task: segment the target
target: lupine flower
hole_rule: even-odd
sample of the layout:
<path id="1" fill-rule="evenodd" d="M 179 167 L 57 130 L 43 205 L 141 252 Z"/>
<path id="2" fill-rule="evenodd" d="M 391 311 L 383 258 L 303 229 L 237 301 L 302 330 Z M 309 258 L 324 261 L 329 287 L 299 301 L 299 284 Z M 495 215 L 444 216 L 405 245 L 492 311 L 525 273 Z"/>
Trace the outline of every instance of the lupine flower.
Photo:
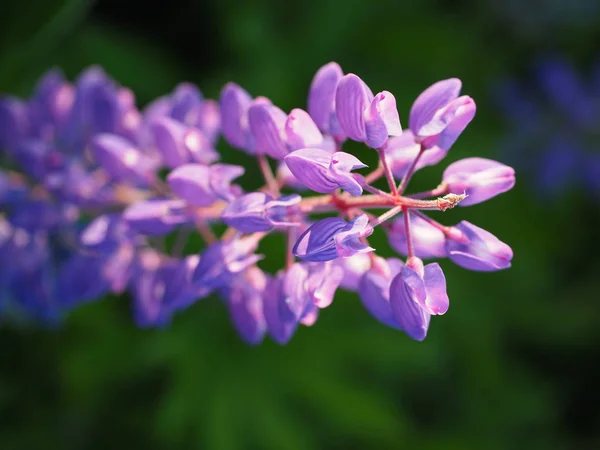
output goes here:
<path id="1" fill-rule="evenodd" d="M 345 138 L 343 131 L 337 117 L 335 104 L 337 87 L 344 74 L 340 66 L 336 62 L 331 62 L 320 68 L 315 75 L 311 83 L 308 99 L 308 111 L 315 123 L 321 131 L 334 137 L 339 141 L 343 141 Z"/>
<path id="2" fill-rule="evenodd" d="M 283 227 L 296 225 L 297 224 L 289 219 L 289 209 L 301 201 L 301 197 L 297 195 L 292 195 L 274 200 L 268 195 L 262 192 L 254 192 L 240 197 L 232 201 L 223 211 L 221 218 L 226 224 L 240 231 L 248 233 L 263 231 L 268 231 L 277 226 Z"/>
<path id="3" fill-rule="evenodd" d="M 469 270 L 482 271 L 493 271 L 507 268 L 511 266 L 511 262 L 513 255 L 511 248 L 492 234 L 466 221 L 461 221 L 455 228 L 460 234 L 459 239 L 448 239 L 446 245 L 447 252 L 451 260 L 455 263 Z"/>
<path id="4" fill-rule="evenodd" d="M 182 83 L 140 112 L 132 92 L 110 79 L 100 68 L 90 68 L 71 84 L 55 71 L 43 78 L 29 102 L 13 98 L 0 100 L 0 147 L 17 171 L 0 170 L 0 252 L 0 288 L 6 309 L 14 308 L 53 324 L 78 305 L 107 294 L 129 292 L 132 297 L 134 321 L 141 327 L 168 326 L 177 312 L 212 293 L 219 295 L 229 310 L 233 326 L 247 343 L 259 344 L 267 334 L 281 345 L 289 341 L 299 325 L 315 325 L 320 310 L 331 306 L 338 289 L 357 290 L 367 311 L 381 322 L 421 341 L 427 334 L 431 315 L 444 314 L 449 306 L 445 276 L 437 262 L 424 266 L 420 258 L 446 258 L 470 270 L 489 271 L 510 267 L 512 250 L 491 234 L 465 221 L 452 228 L 433 221 L 422 212 L 482 202 L 510 189 L 514 183 L 513 169 L 489 160 L 470 158 L 450 165 L 437 188 L 411 196 L 404 195 L 409 180 L 418 169 L 439 162 L 474 115 L 475 107 L 470 97 L 459 97 L 460 81 L 452 79 L 435 84 L 418 97 L 410 113 L 410 130 L 402 131 L 394 96 L 386 90 L 374 96 L 358 75 L 344 74 L 338 65 L 330 62 L 318 71 L 311 84 L 307 112 L 296 107 L 288 114 L 264 97 L 253 98 L 238 85 L 227 83 L 218 102 L 205 99 L 195 85 Z M 265 185 L 247 193 L 233 181 L 244 173 L 244 167 L 219 162 L 218 139 L 220 133 L 230 145 L 257 158 Z M 259 242 L 274 233 L 286 233 L 285 267 L 271 276 L 257 265 L 266 255 L 257 254 Z M 352 171 L 367 167 L 356 157 L 341 150 L 346 136 L 377 150 L 380 160 L 379 168 L 365 177 Z M 406 262 L 378 257 L 367 239 L 382 223 L 392 248 L 407 257 Z M 187 251 L 186 235 L 197 232 L 206 244 L 200 254 Z M 385 175 L 390 193 L 370 186 L 371 180 Z M 310 197 L 281 192 L 282 188 L 328 194 Z M 211 228 L 216 221 L 230 227 L 220 235 Z M 277 177 L 272 173 L 268 157 L 278 161 Z M 376 209 L 387 209 L 379 217 L 372 214 Z M 335 213 L 316 220 L 314 214 Z"/>
<path id="5" fill-rule="evenodd" d="M 424 259 L 437 258 L 442 258 L 447 256 L 446 243 L 446 236 L 444 232 L 418 216 L 413 216 L 411 219 L 411 225 L 410 230 L 414 254 L 419 257 Z M 388 228 L 388 237 L 391 247 L 397 252 L 403 255 L 408 255 L 408 238 L 406 234 L 406 229 L 403 216 L 400 216 L 392 222 Z"/>
<path id="6" fill-rule="evenodd" d="M 373 232 L 368 223 L 368 219 L 366 215 L 362 215 L 348 222 L 341 219 L 335 218 L 327 218 L 319 221 L 308 228 L 299 238 L 294 247 L 293 251 L 296 256 L 307 261 L 327 261 L 335 259 L 339 257 L 347 257 L 362 253 L 373 251 L 373 249 L 360 240 Z"/>
<path id="7" fill-rule="evenodd" d="M 316 192 L 323 193 L 331 193 L 340 187 L 355 196 L 361 196 L 364 179 L 359 174 L 351 174 L 350 171 L 368 167 L 356 157 L 347 153 L 339 152 L 331 154 L 323 150 L 314 148 L 296 150 L 284 158 L 289 169 L 299 182 Z"/>
<path id="8" fill-rule="evenodd" d="M 443 182 L 448 185 L 448 191 L 452 193 L 459 194 L 465 192 L 468 196 L 465 200 L 461 201 L 460 206 L 467 206 L 483 202 L 511 189 L 515 183 L 515 174 L 513 168 L 492 160 L 481 158 L 467 158 L 458 161 L 448 166 L 443 175 Z"/>
<path id="9" fill-rule="evenodd" d="M 460 80 L 453 78 L 435 83 L 423 92 L 414 103 L 410 111 L 409 124 L 417 142 L 427 149 L 437 146 L 444 150 L 448 150 L 473 118 L 475 114 L 475 103 L 469 96 L 459 96 L 462 85 Z"/>
<path id="10" fill-rule="evenodd" d="M 362 142 L 372 148 L 380 148 L 385 144 L 389 136 L 398 136 L 402 134 L 399 116 L 397 111 L 395 98 L 391 93 L 384 91 L 374 96 L 365 83 L 357 76 L 353 74 L 347 74 L 340 80 L 336 91 L 336 113 L 340 124 L 346 135 L 351 139 Z"/>
<path id="11" fill-rule="evenodd" d="M 174 193 L 189 204 L 195 206 L 209 206 L 219 199 L 226 200 L 233 200 L 240 189 L 230 184 L 234 179 L 240 176 L 244 173 L 244 167 L 226 164 L 215 164 L 208 166 L 197 164 L 187 164 L 177 168 L 168 175 L 167 182 Z"/>

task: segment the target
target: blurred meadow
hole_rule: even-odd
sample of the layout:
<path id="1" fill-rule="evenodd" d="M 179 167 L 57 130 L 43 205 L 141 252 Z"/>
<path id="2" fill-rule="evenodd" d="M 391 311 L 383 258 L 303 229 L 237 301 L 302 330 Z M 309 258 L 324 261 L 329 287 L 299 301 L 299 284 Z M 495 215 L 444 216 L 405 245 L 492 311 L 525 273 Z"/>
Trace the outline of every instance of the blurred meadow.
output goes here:
<path id="1" fill-rule="evenodd" d="M 558 1 L 431 0 L 409 1 L 307 0 L 303 2 L 213 0 L 154 2 L 138 0 L 4 0 L 0 16 L 0 92 L 28 97 L 37 79 L 49 68 L 58 67 L 72 80 L 85 68 L 96 63 L 121 84 L 132 89 L 140 107 L 185 80 L 197 84 L 207 98 L 217 98 L 223 84 L 233 80 L 254 95 L 265 95 L 284 110 L 305 106 L 309 84 L 317 68 L 336 60 L 346 72 L 358 73 L 376 92 L 385 89 L 395 93 L 403 125 L 415 96 L 432 83 L 451 76 L 463 79 L 463 91 L 477 101 L 478 114 L 441 165 L 421 170 L 414 178 L 413 192 L 437 185 L 446 164 L 471 155 L 497 159 L 517 167 L 517 185 L 513 190 L 481 205 L 438 213 L 434 217 L 449 225 L 465 219 L 492 232 L 514 249 L 513 267 L 497 273 L 473 273 L 442 259 L 452 306 L 446 316 L 433 318 L 427 339 L 420 343 L 375 321 L 362 307 L 357 295 L 340 291 L 313 327 L 301 327 L 288 345 L 280 346 L 268 339 L 256 348 L 242 342 L 230 324 L 227 309 L 216 297 L 205 298 L 179 314 L 166 329 L 138 329 L 133 322 L 127 296 L 113 296 L 78 307 L 56 328 L 6 317 L 0 319 L 0 450 L 55 449 L 347 449 L 600 449 L 599 377 L 600 347 L 600 262 L 598 241 L 600 196 L 585 183 L 564 183 L 550 195 L 534 183 L 542 163 L 519 165 L 522 158 L 544 154 L 545 146 L 536 139 L 512 152 L 506 150 L 518 137 L 513 115 L 521 114 L 518 100 L 502 104 L 497 91 L 508 81 L 518 83 L 540 114 L 547 112 L 543 96 L 537 99 L 536 63 L 546 55 L 560 55 L 588 85 L 586 94 L 600 109 L 600 6 L 596 0 Z M 600 113 L 591 133 L 582 137 L 586 153 L 600 155 Z M 382 233 L 370 240 L 381 256 L 395 255 Z M 248 162 L 247 157 L 221 143 L 224 161 Z M 275 238 L 260 246 L 264 254 L 277 253 L 283 243 Z M 349 143 L 366 163 L 375 164 L 376 154 Z M 551 143 L 557 127 L 556 119 L 539 133 Z M 572 136 L 573 122 L 559 118 L 558 126 Z M 258 172 L 248 171 L 242 181 L 257 185 Z M 276 260 L 263 266 L 273 271 L 281 263 Z M 575 170 L 566 175 L 576 180 L 584 175 Z M 600 180 L 600 169 L 588 177 Z"/>

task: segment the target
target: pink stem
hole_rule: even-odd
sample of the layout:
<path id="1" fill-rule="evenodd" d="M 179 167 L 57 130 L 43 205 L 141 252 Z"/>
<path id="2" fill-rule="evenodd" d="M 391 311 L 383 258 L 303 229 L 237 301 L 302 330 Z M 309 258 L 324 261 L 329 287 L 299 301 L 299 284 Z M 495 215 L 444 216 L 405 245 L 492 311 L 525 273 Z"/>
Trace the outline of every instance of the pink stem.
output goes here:
<path id="1" fill-rule="evenodd" d="M 407 208 L 403 208 L 404 215 L 404 219 L 405 231 L 407 243 L 407 249 L 408 257 L 409 259 L 415 256 L 414 254 L 414 250 L 411 232 L 410 227 L 410 216 Z"/>
<path id="2" fill-rule="evenodd" d="M 395 216 L 402 211 L 404 207 L 402 206 L 397 206 L 393 208 L 392 208 L 378 217 L 374 219 L 369 223 L 373 227 L 375 227 L 390 219 Z"/>
<path id="3" fill-rule="evenodd" d="M 439 186 L 432 190 L 418 193 L 409 195 L 408 197 L 410 198 L 419 199 L 431 197 L 435 197 L 446 194 L 448 191 L 448 186 L 446 183 L 442 182 Z"/>
<path id="4" fill-rule="evenodd" d="M 262 173 L 266 183 L 272 195 L 276 197 L 280 197 L 279 184 L 273 173 L 268 161 L 264 154 L 260 154 L 256 156 Z"/>
<path id="5" fill-rule="evenodd" d="M 419 152 L 413 161 L 411 165 L 407 171 L 402 179 L 400 184 L 398 190 L 399 195 L 402 195 L 406 189 L 413 174 L 415 170 L 417 164 L 421 156 L 425 149 L 421 146 Z"/>
<path id="6" fill-rule="evenodd" d="M 395 200 L 395 197 L 383 191 L 368 184 L 364 184 L 366 185 L 363 185 L 363 189 L 373 194 Z"/>
<path id="7" fill-rule="evenodd" d="M 393 174 L 391 168 L 388 164 L 387 159 L 385 152 L 385 148 L 387 147 L 387 141 L 385 145 L 377 149 L 384 172 L 392 195 L 395 196 L 398 194 Z"/>

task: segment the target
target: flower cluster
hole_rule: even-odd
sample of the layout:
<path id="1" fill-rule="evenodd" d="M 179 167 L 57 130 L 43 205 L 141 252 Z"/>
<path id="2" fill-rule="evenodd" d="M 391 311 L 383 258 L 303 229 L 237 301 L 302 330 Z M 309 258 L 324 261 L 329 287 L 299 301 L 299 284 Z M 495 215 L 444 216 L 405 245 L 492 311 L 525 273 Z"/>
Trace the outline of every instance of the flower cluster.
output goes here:
<path id="1" fill-rule="evenodd" d="M 523 80 L 507 79 L 497 84 L 494 96 L 510 127 L 510 133 L 501 146 L 502 154 L 521 170 L 528 173 L 534 189 L 551 198 L 571 187 L 576 187 L 600 198 L 600 134 L 597 129 L 600 118 L 600 64 L 596 64 L 590 77 L 583 79 L 576 68 L 565 59 L 556 55 L 539 59 L 534 66 L 531 78 Z"/>
<path id="2" fill-rule="evenodd" d="M 116 84 L 99 68 L 89 68 L 72 85 L 55 71 L 44 76 L 31 99 L 4 98 L 0 103 L 0 140 L 5 168 L 0 173 L 0 291 L 8 306 L 51 321 L 80 303 L 96 299 L 109 292 L 132 294 L 135 321 L 141 326 L 167 325 L 175 312 L 212 293 L 217 293 L 228 306 L 233 324 L 245 341 L 256 345 L 268 334 L 278 343 L 287 343 L 299 325 L 313 325 L 321 308 L 331 305 L 337 288 L 357 291 L 369 314 L 417 340 L 425 339 L 431 315 L 444 314 L 449 307 L 445 277 L 438 263 L 423 264 L 422 258 L 447 258 L 468 270 L 493 271 L 510 267 L 512 249 L 487 231 L 465 221 L 453 226 L 445 226 L 424 215 L 423 210 L 441 210 L 480 203 L 510 189 L 515 181 L 513 169 L 497 162 L 475 157 L 455 162 L 445 170 L 441 184 L 431 191 L 408 195 L 404 193 L 415 170 L 441 161 L 476 113 L 473 99 L 460 95 L 461 83 L 457 78 L 441 81 L 426 89 L 411 107 L 408 130 L 402 130 L 394 96 L 387 90 L 374 94 L 358 75 L 344 74 L 337 63 L 329 63 L 318 70 L 310 87 L 307 110 L 295 109 L 287 114 L 265 97 L 254 97 L 234 83 L 226 84 L 218 101 L 206 100 L 195 86 L 185 83 L 139 111 L 131 91 Z M 221 135 L 232 146 L 254 157 L 264 177 L 264 187 L 248 193 L 234 181 L 245 172 L 243 167 L 222 162 L 215 148 Z M 273 275 L 260 269 L 259 243 L 272 232 L 286 234 L 285 267 Z M 379 156 L 379 166 L 365 175 L 355 172 L 366 167 L 359 158 L 341 150 L 346 139 L 362 142 Z M 407 260 L 378 258 L 367 240 L 379 225 L 387 231 L 391 246 Z M 188 233 L 198 233 L 207 244 L 200 254 L 185 252 Z M 373 186 L 373 181 L 386 177 L 389 193 Z M 217 237 L 213 225 L 219 221 L 228 227 Z M 174 242 L 167 251 L 163 238 L 171 233 Z M 317 220 L 314 215 L 329 212 L 335 215 Z M 307 188 L 323 195 L 307 196 Z"/>

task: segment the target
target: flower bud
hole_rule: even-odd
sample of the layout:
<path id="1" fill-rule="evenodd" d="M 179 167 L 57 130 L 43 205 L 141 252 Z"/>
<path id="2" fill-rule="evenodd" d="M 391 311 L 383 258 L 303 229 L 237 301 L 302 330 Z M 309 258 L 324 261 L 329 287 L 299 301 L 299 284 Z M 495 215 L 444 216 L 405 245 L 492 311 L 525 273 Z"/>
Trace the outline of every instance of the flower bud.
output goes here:
<path id="1" fill-rule="evenodd" d="M 472 157 L 460 160 L 448 166 L 444 172 L 442 181 L 448 185 L 448 191 L 452 193 L 459 194 L 466 192 L 467 196 L 460 204 L 462 206 L 467 206 L 479 203 L 487 200 L 511 189 L 515 183 L 515 172 L 513 168 L 495 161 L 483 158 Z"/>
<path id="2" fill-rule="evenodd" d="M 454 227 L 462 233 L 463 238 L 460 242 L 449 238 L 446 243 L 446 249 L 451 260 L 456 264 L 469 270 L 480 271 L 493 271 L 505 269 L 510 267 L 513 254 L 512 249 L 492 234 L 474 225 L 467 221 L 462 221 Z"/>
<path id="3" fill-rule="evenodd" d="M 333 154 L 321 149 L 308 148 L 295 151 L 286 156 L 284 160 L 290 170 L 297 180 L 313 191 L 323 193 L 331 193 L 340 187 L 355 196 L 360 196 L 362 192 L 362 186 L 365 180 L 359 175 L 349 173 L 354 170 L 366 167 L 357 157 L 344 152 L 337 152 Z"/>
<path id="4" fill-rule="evenodd" d="M 321 67 L 315 75 L 311 83 L 308 100 L 308 111 L 315 123 L 322 132 L 332 135 L 341 140 L 345 137 L 336 114 L 336 92 L 339 82 L 343 76 L 343 71 L 337 63 L 331 62 Z"/>
<path id="5" fill-rule="evenodd" d="M 308 261 L 326 261 L 335 259 L 341 257 L 349 257 L 356 254 L 373 251 L 374 249 L 363 243 L 360 238 L 370 235 L 373 230 L 368 223 L 368 218 L 364 213 L 347 223 L 342 219 L 331 217 L 320 220 L 307 229 L 298 239 L 293 249 L 293 253 L 299 258 Z"/>

